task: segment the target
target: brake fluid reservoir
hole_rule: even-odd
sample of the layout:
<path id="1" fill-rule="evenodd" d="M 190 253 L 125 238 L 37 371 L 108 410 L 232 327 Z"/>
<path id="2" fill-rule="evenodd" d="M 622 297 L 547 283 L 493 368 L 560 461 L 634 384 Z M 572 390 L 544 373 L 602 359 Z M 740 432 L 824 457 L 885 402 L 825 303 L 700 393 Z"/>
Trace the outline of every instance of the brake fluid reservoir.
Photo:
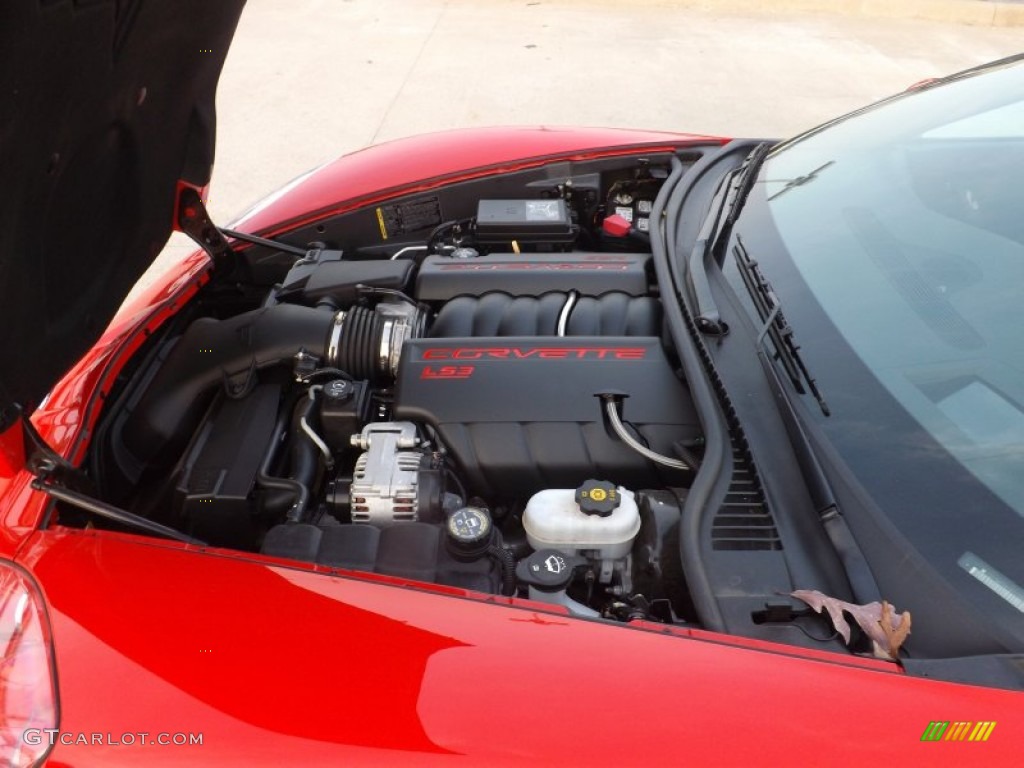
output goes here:
<path id="1" fill-rule="evenodd" d="M 603 560 L 616 560 L 629 554 L 633 541 L 640 529 L 640 515 L 633 492 L 605 481 L 589 480 L 576 489 L 550 489 L 538 492 L 531 497 L 524 512 L 523 523 L 529 544 L 536 550 L 549 548 L 573 555 L 583 551 L 596 553 L 596 557 Z"/>

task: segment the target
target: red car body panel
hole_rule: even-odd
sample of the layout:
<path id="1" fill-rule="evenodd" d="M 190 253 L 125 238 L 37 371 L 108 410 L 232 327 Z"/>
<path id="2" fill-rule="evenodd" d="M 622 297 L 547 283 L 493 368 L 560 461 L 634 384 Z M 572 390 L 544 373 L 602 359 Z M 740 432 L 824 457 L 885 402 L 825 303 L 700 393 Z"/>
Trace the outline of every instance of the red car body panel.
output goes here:
<path id="1" fill-rule="evenodd" d="M 21 435 L 4 434 L 7 470 L 0 473 L 0 556 L 18 559 L 36 578 L 47 602 L 56 652 L 61 732 L 73 733 L 202 732 L 203 746 L 56 745 L 50 765 L 350 763 L 404 765 L 468 759 L 473 764 L 660 764 L 690 761 L 706 764 L 856 763 L 901 760 L 919 764 L 1008 763 L 1024 752 L 1018 722 L 1023 703 L 1017 693 L 908 678 L 892 664 L 657 625 L 619 626 L 569 617 L 553 607 L 305 565 L 103 531 L 40 527 L 48 499 L 31 489 L 29 472 L 14 467 Z M 610 130 L 495 129 L 439 134 L 373 147 L 323 167 L 241 219 L 249 230 L 279 232 L 338 212 L 432 185 L 562 159 L 647 152 L 722 139 Z M 205 276 L 206 258 L 197 252 L 125 307 L 93 349 L 64 377 L 32 419 L 39 432 L 57 452 L 78 463 L 113 378 L 142 341 L 196 291 Z M 1001 725 L 987 742 L 920 743 L 921 734 L 932 720 L 998 721 Z M 96 696 L 115 688 L 117 697 Z"/>
<path id="2" fill-rule="evenodd" d="M 531 167 L 556 160 L 581 160 L 606 156 L 669 151 L 695 144 L 724 144 L 727 139 L 689 134 L 600 128 L 505 127 L 464 129 L 422 135 L 375 145 L 340 158 L 298 178 L 243 214 L 236 223 L 247 231 L 273 234 L 400 194 L 430 189 L 444 183 Z"/>
<path id="3" fill-rule="evenodd" d="M 201 732 L 203 746 L 57 746 L 52 764 L 202 761 L 273 765 L 283 760 L 417 764 L 469 757 L 471 764 L 663 764 L 672 756 L 705 764 L 789 764 L 809 755 L 841 764 L 902 758 L 934 764 L 980 759 L 1003 765 L 1019 754 L 1021 742 L 1013 723 L 1021 701 L 1017 693 L 909 679 L 885 663 L 847 665 L 843 656 L 824 654 L 803 658 L 791 648 L 760 643 L 745 647 L 715 641 L 710 633 L 634 629 L 570 618 L 524 602 L 512 608 L 507 599 L 475 600 L 323 573 L 184 549 L 127 535 L 56 530 L 38 533 L 20 558 L 43 584 L 52 622 L 62 703 L 61 730 L 69 732 Z M 930 719 L 1001 721 L 1005 727 L 984 743 L 924 744 L 918 740 Z M 92 695 L 114 680 L 124 695 L 102 701 Z"/>

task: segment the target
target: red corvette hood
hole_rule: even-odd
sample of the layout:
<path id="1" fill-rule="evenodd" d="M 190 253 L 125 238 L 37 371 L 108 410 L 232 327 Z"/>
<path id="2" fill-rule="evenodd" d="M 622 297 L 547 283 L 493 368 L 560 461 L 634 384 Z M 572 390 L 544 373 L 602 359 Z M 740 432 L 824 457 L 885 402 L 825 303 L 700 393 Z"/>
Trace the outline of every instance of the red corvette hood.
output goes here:
<path id="1" fill-rule="evenodd" d="M 217 82 L 244 0 L 110 0 L 95 2 L 7 0 L 0 4 L 0 319 L 0 434 L 16 419 L 16 403 L 30 411 L 58 377 L 95 342 L 134 283 L 160 251 L 171 232 L 178 181 L 200 188 L 209 182 L 214 146 L 214 96 Z"/>
<path id="2" fill-rule="evenodd" d="M 542 612 L 201 553 L 119 535 L 57 531 L 38 533 L 22 558 L 39 580 L 50 607 L 60 684 L 61 733 L 114 734 L 104 740 L 117 742 L 122 733 L 202 733 L 202 745 L 172 747 L 122 744 L 57 745 L 52 764 L 242 764 L 318 763 L 417 764 L 469 757 L 469 764 L 663 764 L 683 759 L 701 764 L 778 765 L 807 762 L 941 764 L 968 761 L 1005 765 L 1022 750 L 1019 694 L 907 678 L 888 665 L 830 656 L 802 657 L 781 646 L 743 647 L 713 641 L 715 636 L 637 630 Z M 931 744 L 920 740 L 930 721 L 995 721 L 999 725 L 986 743 Z"/>

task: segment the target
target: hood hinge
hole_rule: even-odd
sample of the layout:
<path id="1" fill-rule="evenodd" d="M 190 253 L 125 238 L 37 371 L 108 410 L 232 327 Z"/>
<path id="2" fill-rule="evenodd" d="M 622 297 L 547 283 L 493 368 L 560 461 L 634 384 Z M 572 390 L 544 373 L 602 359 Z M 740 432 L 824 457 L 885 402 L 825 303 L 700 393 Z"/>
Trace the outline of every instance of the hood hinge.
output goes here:
<path id="1" fill-rule="evenodd" d="M 237 255 L 221 232 L 213 223 L 198 192 L 190 186 L 180 185 L 178 190 L 177 211 L 177 228 L 192 239 L 210 256 L 213 263 L 215 277 L 222 277 L 233 273 L 238 263 Z"/>
<path id="2" fill-rule="evenodd" d="M 40 481 L 53 480 L 73 488 L 86 489 L 92 487 L 89 478 L 56 452 L 39 433 L 20 405 L 13 404 L 5 411 L 14 418 L 8 420 L 8 427 L 0 432 L 0 478 L 9 478 L 26 469 Z"/>
<path id="3" fill-rule="evenodd" d="M 25 453 L 25 467 L 40 481 L 54 481 L 71 488 L 85 489 L 91 487 L 91 482 L 83 473 L 55 451 L 38 432 L 29 418 L 22 414 L 21 421 Z"/>

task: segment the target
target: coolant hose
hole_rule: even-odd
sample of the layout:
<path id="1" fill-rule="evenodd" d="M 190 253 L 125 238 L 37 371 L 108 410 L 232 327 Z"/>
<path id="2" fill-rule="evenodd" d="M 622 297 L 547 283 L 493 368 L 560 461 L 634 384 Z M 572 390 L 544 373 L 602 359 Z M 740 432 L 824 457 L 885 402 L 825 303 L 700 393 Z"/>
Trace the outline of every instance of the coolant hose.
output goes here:
<path id="1" fill-rule="evenodd" d="M 300 516 L 308 504 L 309 498 L 309 487 L 293 479 L 272 476 L 270 472 L 275 460 L 280 445 L 288 427 L 288 409 L 282 409 L 278 416 L 273 435 L 255 479 L 258 487 L 268 491 L 277 491 L 284 492 L 279 496 L 273 497 L 273 501 L 267 502 L 277 505 L 283 496 L 283 505 L 291 502 L 291 509 L 293 513 L 289 515 L 289 519 Z"/>
<path id="2" fill-rule="evenodd" d="M 288 510 L 288 521 L 299 522 L 306 512 L 310 495 L 310 488 L 315 486 L 320 465 L 321 451 L 303 427 L 303 422 L 309 423 L 314 417 L 316 401 L 314 394 L 308 394 L 297 403 L 288 432 L 289 460 L 289 470 L 287 479 L 270 476 L 271 464 L 265 461 L 258 478 L 260 485 L 269 490 L 278 490 L 282 492 L 266 495 L 263 505 L 265 512 L 279 514 Z"/>
<path id="3" fill-rule="evenodd" d="M 498 544 L 492 544 L 488 549 L 488 553 L 500 566 L 502 578 L 502 594 L 506 596 L 511 596 L 515 595 L 516 589 L 516 582 L 515 571 L 516 563 L 515 558 L 511 551 Z"/>
<path id="4" fill-rule="evenodd" d="M 171 351 L 126 422 L 123 433 L 125 445 L 138 462 L 149 462 L 171 448 L 181 448 L 209 403 L 209 395 L 223 382 L 287 360 L 304 348 L 317 355 L 325 355 L 335 315 L 331 312 L 297 305 L 281 304 L 245 313 L 225 320 L 201 318 L 191 324 Z"/>

